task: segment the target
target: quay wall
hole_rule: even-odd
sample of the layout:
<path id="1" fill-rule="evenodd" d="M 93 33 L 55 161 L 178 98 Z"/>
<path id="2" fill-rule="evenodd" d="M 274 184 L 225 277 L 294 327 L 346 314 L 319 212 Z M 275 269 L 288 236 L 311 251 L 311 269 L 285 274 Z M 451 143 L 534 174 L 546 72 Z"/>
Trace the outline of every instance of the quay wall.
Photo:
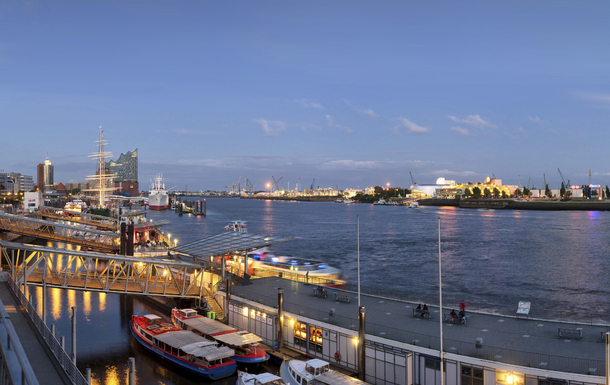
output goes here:
<path id="1" fill-rule="evenodd" d="M 425 206 L 449 206 L 462 208 L 483 209 L 527 210 L 567 211 L 610 211 L 610 200 L 597 201 L 595 200 L 571 200 L 567 201 L 551 200 L 544 200 L 522 201 L 498 199 L 481 199 L 477 200 L 473 199 L 448 199 L 428 198 L 419 200 L 420 205 Z"/>
<path id="2" fill-rule="evenodd" d="M 289 201 L 300 201 L 323 202 L 331 202 L 337 199 L 337 197 L 329 196 L 310 196 L 288 197 L 281 197 L 251 196 L 240 196 L 241 199 L 253 199 L 266 200 Z"/>

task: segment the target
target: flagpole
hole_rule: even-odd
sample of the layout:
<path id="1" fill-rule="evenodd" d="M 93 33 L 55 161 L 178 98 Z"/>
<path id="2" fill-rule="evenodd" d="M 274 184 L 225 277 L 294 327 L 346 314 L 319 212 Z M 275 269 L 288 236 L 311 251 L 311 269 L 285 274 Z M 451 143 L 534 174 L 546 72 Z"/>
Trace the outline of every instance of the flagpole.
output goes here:
<path id="1" fill-rule="evenodd" d="M 440 221 L 440 216 L 438 219 L 438 254 L 439 276 L 439 310 L 440 314 L 439 318 L 440 326 L 440 367 L 441 381 L 441 385 L 444 385 L 444 364 L 443 341 L 443 330 L 442 326 L 443 320 L 442 294 L 442 288 L 441 257 L 441 244 Z"/>

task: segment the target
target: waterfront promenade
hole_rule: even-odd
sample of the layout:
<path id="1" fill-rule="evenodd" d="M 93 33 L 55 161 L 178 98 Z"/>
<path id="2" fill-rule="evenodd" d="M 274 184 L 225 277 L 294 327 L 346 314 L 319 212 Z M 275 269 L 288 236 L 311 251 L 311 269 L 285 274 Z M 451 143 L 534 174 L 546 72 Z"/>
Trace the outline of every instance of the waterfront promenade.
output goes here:
<path id="1" fill-rule="evenodd" d="M 445 323 L 443 327 L 443 344 L 446 352 L 528 367 L 567 372 L 604 376 L 605 352 L 601 336 L 609 327 L 535 319 L 519 319 L 515 317 L 479 313 L 467 308 L 467 323 L 459 325 Z M 328 288 L 328 298 L 313 297 L 314 285 L 273 277 L 252 280 L 253 285 L 232 287 L 232 295 L 277 308 L 277 287 L 284 287 L 284 310 L 297 317 L 304 317 L 351 330 L 357 331 L 357 297 L 355 293 Z M 360 299 L 366 308 L 366 331 L 370 342 L 397 342 L 425 348 L 439 349 L 439 308 L 429 305 L 432 321 L 413 316 L 413 310 L 418 304 L 364 295 Z M 568 338 L 558 338 L 558 328 L 581 329 L 582 339 Z M 446 303 L 442 313 L 449 314 L 453 308 L 458 311 L 458 303 Z M 335 293 L 345 294 L 351 302 L 335 301 Z M 483 346 L 477 347 L 475 341 L 478 337 L 483 338 Z M 536 317 L 534 308 L 530 317 Z M 331 309 L 335 309 L 335 314 L 330 316 Z"/>
<path id="2" fill-rule="evenodd" d="M 36 377 L 40 384 L 59 385 L 68 384 L 72 383 L 46 345 L 36 328 L 31 324 L 12 294 L 11 290 L 6 282 L 0 282 L 0 299 L 10 317 L 11 321 Z"/>

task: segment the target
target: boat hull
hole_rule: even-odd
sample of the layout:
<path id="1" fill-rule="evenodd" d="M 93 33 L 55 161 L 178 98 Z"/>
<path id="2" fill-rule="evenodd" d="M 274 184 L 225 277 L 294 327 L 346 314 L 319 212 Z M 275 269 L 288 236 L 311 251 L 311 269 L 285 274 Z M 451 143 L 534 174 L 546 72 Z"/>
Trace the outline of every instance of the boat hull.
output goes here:
<path id="1" fill-rule="evenodd" d="M 159 349 L 152 345 L 137 333 L 133 325 L 133 321 L 130 322 L 130 329 L 132 334 L 138 343 L 148 351 L 165 360 L 189 372 L 209 379 L 216 380 L 231 376 L 236 370 L 236 362 L 230 362 L 215 367 L 211 369 L 207 369 L 196 365 L 191 364 L 186 361 L 182 360 Z"/>
<path id="2" fill-rule="evenodd" d="M 168 195 L 162 194 L 155 194 L 149 196 L 148 207 L 151 210 L 166 210 L 170 208 L 169 199 Z"/>
<path id="3" fill-rule="evenodd" d="M 243 364 L 257 364 L 265 362 L 270 358 L 269 354 L 265 354 L 265 355 L 258 356 L 252 355 L 243 355 L 245 356 L 238 355 L 230 357 L 230 358 L 238 363 Z"/>

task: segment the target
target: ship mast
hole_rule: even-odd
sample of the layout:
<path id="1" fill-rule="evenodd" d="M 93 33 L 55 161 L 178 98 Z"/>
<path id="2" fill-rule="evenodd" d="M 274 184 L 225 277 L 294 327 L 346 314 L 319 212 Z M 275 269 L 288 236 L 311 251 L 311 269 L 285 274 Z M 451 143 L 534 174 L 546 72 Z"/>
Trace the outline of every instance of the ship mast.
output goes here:
<path id="1" fill-rule="evenodd" d="M 113 182 L 113 178 L 117 175 L 111 173 L 106 167 L 105 158 L 114 156 L 111 152 L 105 151 L 104 146 L 107 145 L 107 141 L 103 139 L 103 130 L 100 130 L 100 139 L 94 142 L 98 148 L 98 152 L 91 153 L 89 157 L 96 160 L 96 174 L 87 176 L 87 180 L 93 181 L 93 188 L 86 190 L 97 193 L 99 199 L 98 208 L 106 208 L 106 198 L 109 194 L 107 193 L 114 191 Z"/>

